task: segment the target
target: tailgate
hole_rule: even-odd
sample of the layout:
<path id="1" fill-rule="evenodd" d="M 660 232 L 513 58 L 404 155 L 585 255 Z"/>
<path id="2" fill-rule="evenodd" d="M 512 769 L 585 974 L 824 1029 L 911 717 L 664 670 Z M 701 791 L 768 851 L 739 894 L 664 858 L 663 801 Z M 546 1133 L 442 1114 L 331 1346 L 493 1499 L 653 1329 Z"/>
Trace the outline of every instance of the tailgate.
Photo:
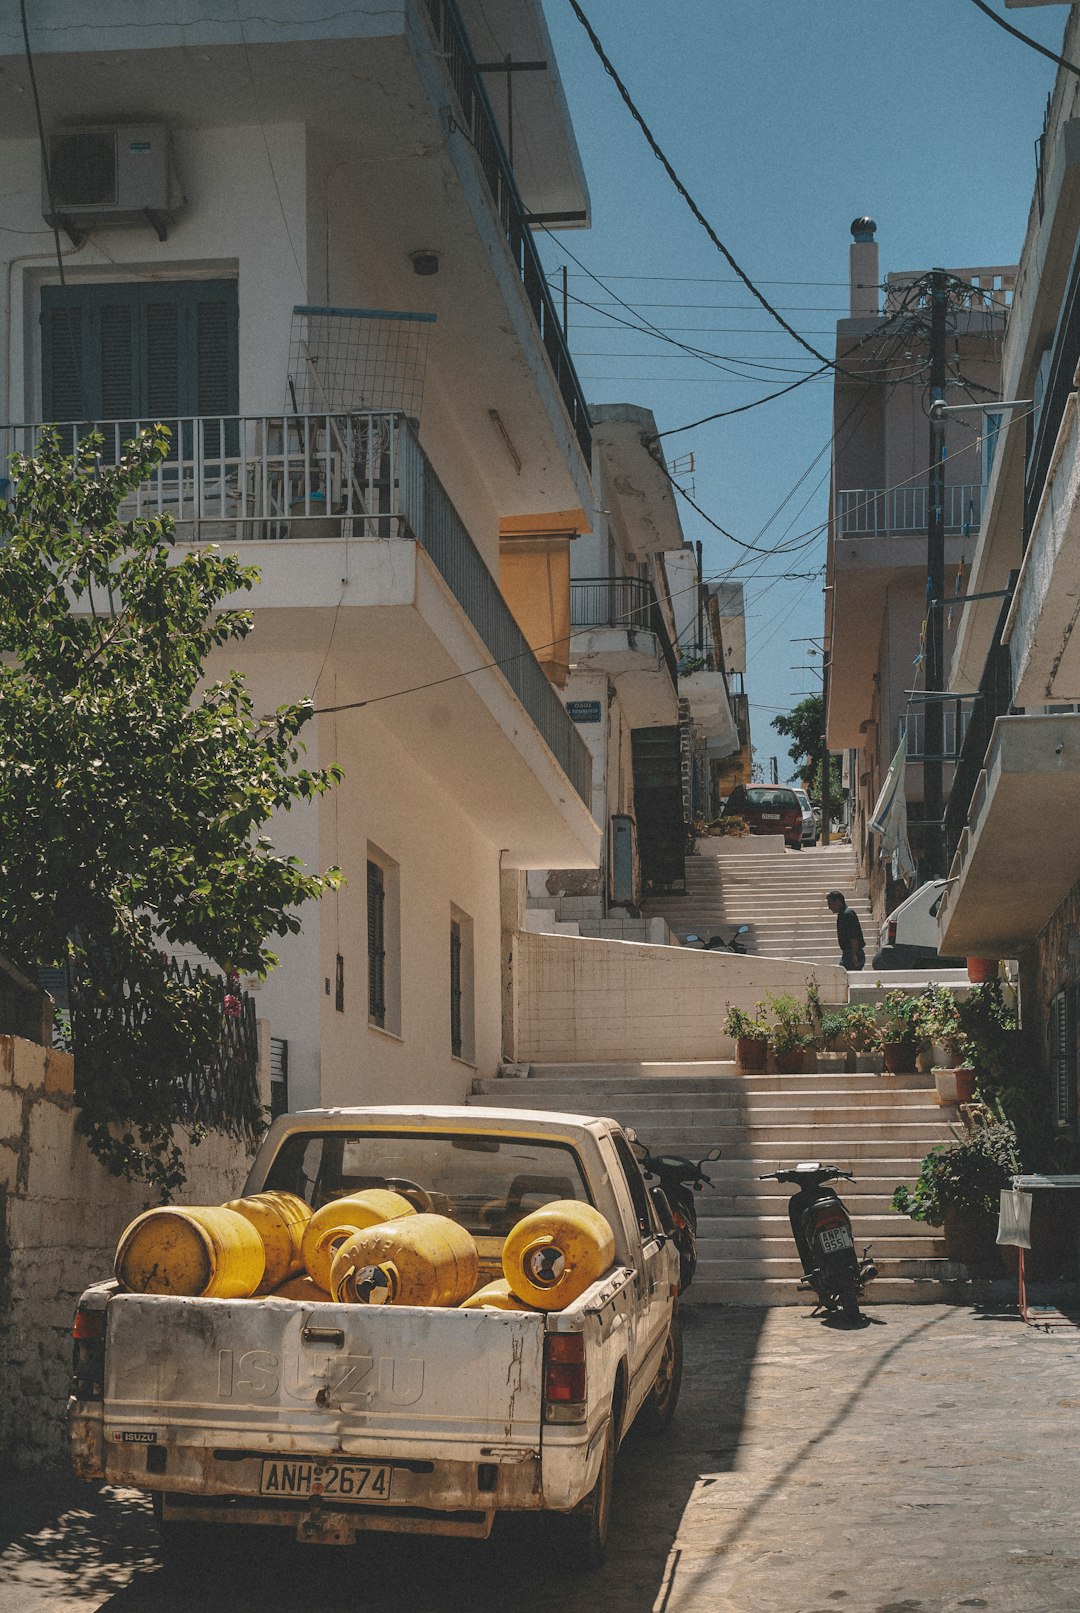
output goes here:
<path id="1" fill-rule="evenodd" d="M 284 1300 L 212 1300 L 124 1294 L 109 1300 L 105 1392 L 106 1439 L 128 1444 L 152 1435 L 188 1444 L 256 1451 L 346 1452 L 470 1460 L 484 1447 L 539 1449 L 545 1317 L 524 1313 L 308 1304 Z"/>

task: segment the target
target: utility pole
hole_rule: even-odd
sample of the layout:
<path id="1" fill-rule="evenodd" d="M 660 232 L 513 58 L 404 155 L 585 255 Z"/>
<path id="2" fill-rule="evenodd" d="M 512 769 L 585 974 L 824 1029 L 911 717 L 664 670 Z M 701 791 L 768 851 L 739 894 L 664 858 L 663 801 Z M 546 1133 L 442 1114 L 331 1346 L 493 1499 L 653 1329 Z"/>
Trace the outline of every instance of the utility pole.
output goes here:
<path id="1" fill-rule="evenodd" d="M 944 689 L 945 423 L 942 411 L 933 406 L 944 402 L 946 374 L 947 296 L 947 275 L 941 268 L 931 271 L 930 374 L 930 426 L 927 510 L 927 577 L 925 667 L 924 685 L 928 698 L 924 710 L 923 809 L 926 822 L 923 844 L 926 878 L 944 876 L 942 763 L 944 747 L 943 701 L 932 697 Z"/>

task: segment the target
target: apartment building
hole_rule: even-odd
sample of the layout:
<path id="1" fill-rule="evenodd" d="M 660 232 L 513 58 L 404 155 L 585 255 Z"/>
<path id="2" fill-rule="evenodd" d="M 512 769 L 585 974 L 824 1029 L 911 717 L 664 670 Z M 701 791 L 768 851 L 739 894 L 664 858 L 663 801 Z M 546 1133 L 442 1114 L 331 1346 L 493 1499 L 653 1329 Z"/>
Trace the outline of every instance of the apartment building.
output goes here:
<path id="1" fill-rule="evenodd" d="M 1080 641 L 1075 633 L 1080 555 L 1080 425 L 1077 418 L 1077 368 L 1080 361 L 1080 89 L 1074 74 L 1060 70 L 1037 148 L 1039 163 L 1004 349 L 1001 407 L 988 406 L 986 431 L 996 443 L 969 585 L 974 601 L 965 612 L 949 675 L 951 685 L 972 692 L 972 714 L 946 819 L 951 879 L 939 918 L 943 947 L 960 954 L 1020 960 L 1026 1020 L 1046 1029 L 1059 1127 L 1074 1127 L 1077 1113 L 1077 988 L 1080 983 L 1080 853 L 1071 820 L 1080 807 Z M 1080 46 L 1080 18 L 1073 6 L 1062 54 L 1073 61 Z"/>
<path id="2" fill-rule="evenodd" d="M 340 863 L 348 882 L 279 947 L 283 963 L 258 990 L 293 1104 L 457 1100 L 500 1060 L 504 931 L 519 921 L 527 869 L 596 869 L 602 856 L 589 746 L 558 695 L 558 670 L 537 660 L 500 589 L 501 548 L 526 534 L 547 562 L 594 525 L 590 420 L 531 236 L 527 217 L 586 224 L 590 203 L 540 0 L 495 7 L 470 0 L 392 0 L 385 6 L 266 0 L 255 17 L 167 0 L 145 0 L 119 28 L 88 0 L 56 0 L 30 27 L 46 139 L 42 152 L 18 16 L 0 20 L 0 156 L 7 194 L 0 225 L 4 296 L 0 452 L 32 447 L 43 421 L 59 421 L 69 444 L 100 424 L 109 455 L 139 422 L 166 420 L 173 433 L 171 459 L 132 508 L 175 518 L 177 547 L 218 542 L 259 567 L 254 633 L 224 658 L 248 676 L 258 710 L 310 695 L 321 713 L 305 729 L 308 765 L 342 764 L 344 785 L 273 827 L 277 844 L 314 867 Z M 512 81 L 485 66 L 512 59 L 547 64 Z"/>
<path id="3" fill-rule="evenodd" d="M 825 630 L 828 654 L 827 741 L 829 751 L 846 753 L 853 845 L 877 915 L 883 916 L 903 894 L 879 860 L 869 821 L 884 777 L 903 734 L 907 739 L 906 799 L 911 843 L 917 862 L 925 866 L 928 843 L 920 828 L 924 819 L 925 703 L 928 602 L 928 488 L 931 447 L 928 412 L 931 319 L 929 275 L 919 270 L 889 273 L 882 287 L 875 220 L 860 217 L 851 227 L 849 316 L 837 324 Z M 945 392 L 950 403 L 999 397 L 1001 346 L 1015 272 L 1008 267 L 951 269 L 947 276 Z M 980 413 L 948 415 L 944 433 L 944 571 L 947 602 L 965 591 L 979 535 L 988 451 Z M 944 711 L 944 743 L 938 761 L 946 801 L 971 706 L 952 701 Z M 946 666 L 952 653 L 963 609 L 955 604 L 940 610 Z"/>

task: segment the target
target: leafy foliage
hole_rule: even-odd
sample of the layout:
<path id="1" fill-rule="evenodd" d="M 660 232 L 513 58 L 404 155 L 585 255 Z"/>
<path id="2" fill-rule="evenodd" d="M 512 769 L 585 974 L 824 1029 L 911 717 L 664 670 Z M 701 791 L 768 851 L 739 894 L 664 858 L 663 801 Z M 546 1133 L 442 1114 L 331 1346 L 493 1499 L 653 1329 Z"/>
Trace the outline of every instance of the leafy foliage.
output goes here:
<path id="1" fill-rule="evenodd" d="M 897 1186 L 891 1199 L 892 1208 L 914 1219 L 936 1226 L 943 1224 L 947 1209 L 962 1210 L 975 1217 L 990 1218 L 997 1214 L 1000 1192 L 1021 1169 L 1016 1130 L 1000 1111 L 952 1144 L 938 1146 L 924 1158 L 914 1187 Z"/>
<path id="2" fill-rule="evenodd" d="M 778 733 L 793 740 L 787 755 L 795 765 L 798 779 L 816 801 L 821 801 L 825 722 L 823 698 L 821 694 L 812 694 L 803 699 L 789 712 L 774 716 L 771 724 Z M 830 759 L 830 800 L 835 807 L 844 799 L 846 792 L 843 787 L 841 758 L 833 755 Z"/>
<path id="3" fill-rule="evenodd" d="M 724 1025 L 726 1034 L 731 1037 L 761 1040 L 767 1039 L 769 1029 L 765 1014 L 765 1003 L 757 1003 L 753 1014 L 728 1002 Z"/>
<path id="4" fill-rule="evenodd" d="M 290 705 L 259 718 L 240 674 L 205 682 L 207 656 L 251 631 L 251 614 L 221 603 L 254 586 L 258 572 L 211 548 L 175 553 L 169 519 L 121 519 L 122 505 L 159 466 L 168 477 L 169 432 L 158 426 L 127 446 L 115 466 L 97 460 L 93 438 L 67 458 L 54 433 L 44 433 L 35 456 L 14 458 L 11 489 L 0 514 L 0 949 L 24 968 L 67 966 L 73 978 L 72 1026 L 82 1126 L 95 1153 L 117 1174 L 144 1177 L 166 1190 L 183 1178 L 172 1136 L 178 1085 L 209 1062 L 223 1025 L 220 980 L 178 977 L 168 966 L 167 948 L 195 949 L 223 970 L 265 973 L 277 960 L 266 941 L 300 930 L 299 907 L 339 883 L 339 872 L 308 873 L 298 858 L 278 855 L 262 830 L 273 814 L 317 797 L 341 776 L 335 767 L 315 773 L 300 767 L 299 732 L 311 716 L 310 703 Z"/>

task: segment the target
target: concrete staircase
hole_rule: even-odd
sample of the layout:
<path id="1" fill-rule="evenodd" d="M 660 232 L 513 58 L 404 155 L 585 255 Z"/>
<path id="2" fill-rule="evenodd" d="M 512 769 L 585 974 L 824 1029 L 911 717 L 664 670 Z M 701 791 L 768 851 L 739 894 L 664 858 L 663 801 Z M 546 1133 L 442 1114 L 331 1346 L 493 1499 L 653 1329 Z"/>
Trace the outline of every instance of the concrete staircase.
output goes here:
<path id="1" fill-rule="evenodd" d="M 724 1158 L 706 1168 L 714 1184 L 699 1195 L 699 1266 L 686 1301 L 758 1305 L 803 1303 L 796 1285 L 801 1272 L 787 1218 L 788 1191 L 758 1175 L 812 1158 L 853 1171 L 857 1181 L 840 1187 L 852 1217 L 857 1249 L 870 1242 L 880 1274 L 866 1295 L 871 1302 L 938 1302 L 971 1297 L 963 1269 L 946 1261 L 940 1234 L 889 1209 L 895 1185 L 914 1182 L 921 1159 L 934 1144 L 950 1140 L 949 1121 L 956 1113 L 936 1106 L 931 1077 L 828 1074 L 745 1075 L 729 1063 L 531 1066 L 528 1078 L 477 1081 L 473 1104 L 610 1116 L 634 1130 L 654 1152 L 672 1152 L 696 1159 L 718 1145 Z"/>
<path id="2" fill-rule="evenodd" d="M 829 889 L 840 889 L 859 916 L 864 933 L 868 960 L 877 949 L 877 932 L 872 923 L 868 901 L 857 891 L 854 855 L 849 843 L 789 851 L 780 837 L 753 837 L 741 840 L 706 838 L 699 841 L 697 854 L 686 858 L 686 895 L 661 894 L 643 904 L 645 915 L 662 915 L 680 940 L 692 932 L 706 938 L 719 930 L 727 936 L 740 924 L 750 924 L 750 933 L 742 938 L 750 954 L 834 964 L 839 960 L 835 920 L 824 900 Z"/>

